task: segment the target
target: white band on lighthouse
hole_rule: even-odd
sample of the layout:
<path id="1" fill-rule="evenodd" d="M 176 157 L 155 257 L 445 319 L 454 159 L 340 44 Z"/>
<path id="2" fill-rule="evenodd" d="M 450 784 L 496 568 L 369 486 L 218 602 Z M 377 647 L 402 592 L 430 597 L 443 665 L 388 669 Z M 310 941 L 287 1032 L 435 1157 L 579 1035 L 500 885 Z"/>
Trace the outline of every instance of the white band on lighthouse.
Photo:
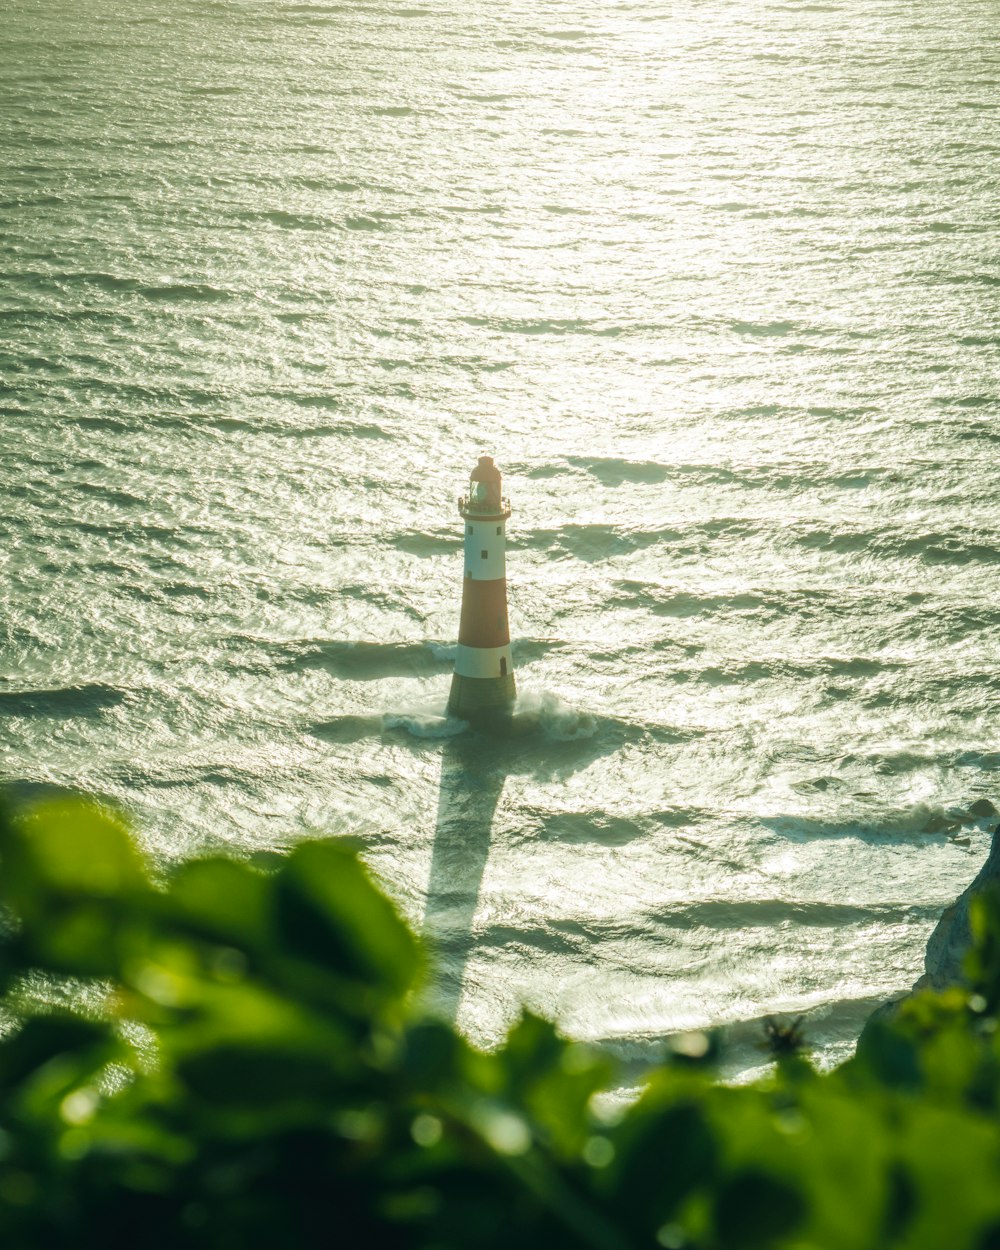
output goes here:
<path id="1" fill-rule="evenodd" d="M 487 522 L 467 521 L 464 546 L 465 564 L 465 575 L 477 581 L 490 581 L 505 578 L 505 528 L 502 520 L 491 520 Z"/>
<path id="2" fill-rule="evenodd" d="M 454 672 L 458 675 L 473 678 L 503 677 L 513 672 L 512 659 L 510 646 L 490 648 L 473 647 L 457 644 Z"/>

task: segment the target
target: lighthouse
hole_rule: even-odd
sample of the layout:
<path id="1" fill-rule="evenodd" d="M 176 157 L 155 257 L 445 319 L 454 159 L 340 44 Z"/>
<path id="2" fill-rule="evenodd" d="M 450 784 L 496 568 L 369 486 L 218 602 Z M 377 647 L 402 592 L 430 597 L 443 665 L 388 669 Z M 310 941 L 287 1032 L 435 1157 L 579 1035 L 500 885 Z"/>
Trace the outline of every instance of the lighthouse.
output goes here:
<path id="1" fill-rule="evenodd" d="M 471 721 L 487 719 L 510 711 L 516 695 L 511 656 L 506 594 L 505 525 L 511 513 L 510 501 L 502 495 L 501 474 L 489 455 L 481 455 L 471 474 L 469 492 L 458 499 L 458 510 L 464 521 L 464 573 L 458 647 L 448 706 L 449 713 Z"/>

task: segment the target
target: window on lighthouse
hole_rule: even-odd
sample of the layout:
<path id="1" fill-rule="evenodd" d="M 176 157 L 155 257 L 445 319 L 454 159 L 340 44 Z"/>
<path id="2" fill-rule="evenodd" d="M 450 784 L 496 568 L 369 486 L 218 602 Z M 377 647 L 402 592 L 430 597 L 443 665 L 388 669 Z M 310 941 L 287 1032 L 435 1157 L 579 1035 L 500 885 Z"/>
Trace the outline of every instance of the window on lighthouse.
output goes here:
<path id="1" fill-rule="evenodd" d="M 481 559 L 488 559 L 488 550 L 484 548 L 481 552 Z"/>

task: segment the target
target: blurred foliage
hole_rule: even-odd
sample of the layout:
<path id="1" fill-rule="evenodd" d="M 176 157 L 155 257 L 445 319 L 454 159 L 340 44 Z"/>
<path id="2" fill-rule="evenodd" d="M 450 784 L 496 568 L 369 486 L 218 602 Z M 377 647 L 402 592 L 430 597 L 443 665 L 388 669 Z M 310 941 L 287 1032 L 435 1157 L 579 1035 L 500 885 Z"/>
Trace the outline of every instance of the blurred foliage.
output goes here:
<path id="1" fill-rule="evenodd" d="M 526 1014 L 497 1053 L 483 1054 L 419 1008 L 424 962 L 420 947 L 349 848 L 332 841 L 302 845 L 270 873 L 217 857 L 187 863 L 164 885 L 154 884 L 121 819 L 90 803 L 47 800 L 0 822 L 0 1237 L 4 1247 L 248 1248 L 354 1246 L 453 1250 L 665 1247 L 707 1250 L 997 1250 L 1000 1246 L 1000 1069 L 1000 901 L 982 896 L 973 907 L 969 988 L 918 996 L 866 1028 L 856 1058 L 831 1074 L 818 1074 L 805 1058 L 799 1024 L 769 1029 L 774 1074 L 752 1086 L 726 1087 L 714 1082 L 715 1038 L 685 1034 L 629 1107 L 607 1092 L 615 1076 L 605 1059 Z"/>

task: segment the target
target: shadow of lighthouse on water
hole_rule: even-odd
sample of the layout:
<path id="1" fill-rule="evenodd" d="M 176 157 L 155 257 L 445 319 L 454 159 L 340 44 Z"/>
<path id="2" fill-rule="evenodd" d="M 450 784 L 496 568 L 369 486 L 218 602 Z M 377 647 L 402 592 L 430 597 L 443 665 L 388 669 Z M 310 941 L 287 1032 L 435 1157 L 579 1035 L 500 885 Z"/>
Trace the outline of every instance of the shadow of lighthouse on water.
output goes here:
<path id="1" fill-rule="evenodd" d="M 434 951 L 436 973 L 427 1004 L 438 1015 L 452 1023 L 456 1021 L 468 960 L 475 942 L 473 924 L 490 847 L 492 824 L 507 776 L 503 758 L 499 758 L 490 739 L 478 733 L 465 733 L 444 742 L 436 822 L 423 929 Z"/>
<path id="2" fill-rule="evenodd" d="M 491 853 L 503 855 L 511 849 L 495 837 L 497 812 L 508 778 L 527 778 L 531 784 L 556 785 L 601 757 L 618 751 L 634 735 L 612 718 L 598 718 L 572 710 L 556 698 L 537 698 L 528 693 L 510 715 L 444 740 L 442 751 L 436 822 L 422 929 L 432 951 L 434 972 L 425 1003 L 434 1014 L 454 1024 L 467 983 L 468 964 L 480 941 L 476 922 L 486 867 Z"/>

